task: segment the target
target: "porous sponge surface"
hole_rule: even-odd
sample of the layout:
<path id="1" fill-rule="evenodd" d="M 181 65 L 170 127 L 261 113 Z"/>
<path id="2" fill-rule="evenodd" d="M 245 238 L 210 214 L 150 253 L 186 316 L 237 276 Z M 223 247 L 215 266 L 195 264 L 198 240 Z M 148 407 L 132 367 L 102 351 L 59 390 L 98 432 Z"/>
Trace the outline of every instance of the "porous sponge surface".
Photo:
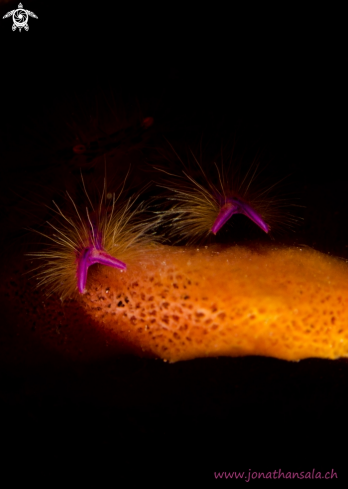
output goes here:
<path id="1" fill-rule="evenodd" d="M 200 248 L 163 247 L 155 250 L 148 250 L 136 261 L 128 263 L 127 271 L 123 272 L 100 266 L 92 267 L 87 286 L 87 292 L 80 298 L 86 311 L 101 325 L 144 352 L 171 362 L 199 357 L 261 355 L 296 361 L 307 357 L 336 358 L 348 356 L 348 266 L 345 261 L 330 257 L 308 248 L 295 248 L 258 246 L 248 247 L 240 246 L 226 247 L 212 246 Z"/>

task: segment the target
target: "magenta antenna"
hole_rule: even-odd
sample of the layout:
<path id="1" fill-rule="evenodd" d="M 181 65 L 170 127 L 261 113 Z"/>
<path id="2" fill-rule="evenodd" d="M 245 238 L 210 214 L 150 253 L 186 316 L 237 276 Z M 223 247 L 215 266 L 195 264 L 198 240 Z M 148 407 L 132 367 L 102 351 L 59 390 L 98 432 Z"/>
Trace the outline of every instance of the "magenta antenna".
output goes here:
<path id="1" fill-rule="evenodd" d="M 125 270 L 127 268 L 125 263 L 115 258 L 105 251 L 102 246 L 102 233 L 98 230 L 97 226 L 93 223 L 93 230 L 90 237 L 90 246 L 83 248 L 78 257 L 77 258 L 77 285 L 79 293 L 84 293 L 86 285 L 88 270 L 90 266 L 97 263 L 114 268 Z"/>
<path id="2" fill-rule="evenodd" d="M 119 269 L 126 270 L 126 264 L 123 262 L 113 257 L 104 250 L 99 250 L 93 246 L 92 247 L 84 248 L 77 260 L 77 284 L 78 290 L 81 294 L 84 293 L 87 279 L 88 268 L 93 264 L 97 263 Z"/>
<path id="3" fill-rule="evenodd" d="M 212 234 L 216 234 L 221 228 L 230 218 L 233 214 L 243 214 L 250 219 L 265 232 L 268 233 L 270 228 L 268 226 L 257 212 L 253 210 L 251 206 L 244 202 L 236 198 L 227 198 L 224 203 L 221 207 L 218 215 L 211 229 Z"/>

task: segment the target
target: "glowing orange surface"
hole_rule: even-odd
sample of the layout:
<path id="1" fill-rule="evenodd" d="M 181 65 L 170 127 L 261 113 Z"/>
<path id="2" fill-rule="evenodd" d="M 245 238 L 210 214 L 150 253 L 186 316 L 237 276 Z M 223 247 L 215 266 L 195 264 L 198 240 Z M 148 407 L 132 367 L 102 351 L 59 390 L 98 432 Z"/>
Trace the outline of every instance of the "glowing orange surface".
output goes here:
<path id="1" fill-rule="evenodd" d="M 129 261 L 127 271 L 123 272 L 100 266 L 92 267 L 87 284 L 87 293 L 80 297 L 87 314 L 105 328 L 149 355 L 158 357 L 171 362 L 199 357 L 261 355 L 296 361 L 308 357 L 336 358 L 348 356 L 348 266 L 344 261 L 327 256 L 310 249 L 256 246 L 252 248 L 239 246 L 225 247 L 180 248 L 162 246 L 159 250 L 148 251 L 134 262 Z"/>

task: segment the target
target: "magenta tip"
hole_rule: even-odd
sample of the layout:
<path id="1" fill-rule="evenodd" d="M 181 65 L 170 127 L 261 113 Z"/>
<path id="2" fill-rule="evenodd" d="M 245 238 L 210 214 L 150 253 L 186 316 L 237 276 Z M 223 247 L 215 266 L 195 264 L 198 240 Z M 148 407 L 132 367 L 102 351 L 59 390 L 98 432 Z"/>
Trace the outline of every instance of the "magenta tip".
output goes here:
<path id="1" fill-rule="evenodd" d="M 115 268 L 122 270 L 126 270 L 126 264 L 123 262 L 113 257 L 104 250 L 102 249 L 98 249 L 93 246 L 84 248 L 77 260 L 77 285 L 79 293 L 84 293 L 86 285 L 87 279 L 88 270 L 91 265 L 97 263 Z"/>
<path id="2" fill-rule="evenodd" d="M 254 211 L 252 207 L 246 203 L 238 199 L 234 198 L 228 198 L 225 202 L 221 207 L 218 215 L 210 231 L 215 235 L 230 218 L 235 214 L 243 214 L 253 221 L 253 222 L 265 232 L 268 233 L 270 228 L 267 224 L 256 211 Z"/>

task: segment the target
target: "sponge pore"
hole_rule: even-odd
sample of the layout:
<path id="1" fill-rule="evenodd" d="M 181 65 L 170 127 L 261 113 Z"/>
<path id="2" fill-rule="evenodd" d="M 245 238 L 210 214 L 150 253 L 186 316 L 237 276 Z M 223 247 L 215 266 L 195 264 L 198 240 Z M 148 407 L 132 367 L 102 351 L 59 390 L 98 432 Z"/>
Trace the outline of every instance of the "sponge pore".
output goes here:
<path id="1" fill-rule="evenodd" d="M 143 256 L 136 261 L 129 263 L 127 271 L 120 271 L 97 265 L 93 266 L 87 285 L 87 293 L 80 297 L 85 311 L 99 324 L 136 348 L 145 355 L 158 357 L 171 362 L 199 357 L 260 355 L 295 361 L 308 357 L 335 358 L 348 356 L 348 265 L 342 260 L 330 257 L 308 248 L 292 248 L 255 245 L 251 247 L 237 246 L 230 247 L 214 246 L 196 248 L 163 246 L 155 250 L 144 251 Z"/>

